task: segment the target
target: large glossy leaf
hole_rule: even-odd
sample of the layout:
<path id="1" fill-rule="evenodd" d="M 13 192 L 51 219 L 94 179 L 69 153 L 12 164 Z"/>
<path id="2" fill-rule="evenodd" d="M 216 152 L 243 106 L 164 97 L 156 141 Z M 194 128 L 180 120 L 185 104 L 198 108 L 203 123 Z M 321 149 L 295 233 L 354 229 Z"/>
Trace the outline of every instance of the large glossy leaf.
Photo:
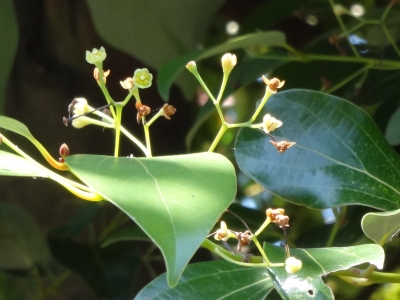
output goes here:
<path id="1" fill-rule="evenodd" d="M 384 256 L 384 252 L 381 246 L 373 244 L 362 245 L 349 247 L 320 248 L 308 249 L 290 249 L 291 255 L 302 261 L 302 269 L 294 274 L 288 274 L 284 267 L 268 268 L 270 275 L 274 282 L 274 284 L 283 299 L 334 299 L 331 289 L 325 285 L 321 277 L 329 273 L 350 268 L 351 267 L 365 263 L 369 263 L 374 265 L 379 269 L 383 268 Z M 264 251 L 268 254 L 268 258 L 273 262 L 280 262 L 285 261 L 286 255 L 284 248 L 275 246 L 265 243 L 264 246 Z"/>
<path id="2" fill-rule="evenodd" d="M 18 27 L 14 9 L 13 0 L 2 0 L 0 3 L 0 52 L 1 53 L 0 58 L 0 115 L 3 111 L 3 105 L 4 105 L 6 89 L 8 81 L 9 74 L 10 74 L 18 44 Z"/>
<path id="3" fill-rule="evenodd" d="M 394 211 L 378 213 L 369 213 L 364 216 L 361 223 L 364 233 L 371 239 L 376 243 L 382 245 L 386 243 L 391 241 L 393 237 L 397 235 L 400 229 L 400 210 L 396 210 Z"/>
<path id="4" fill-rule="evenodd" d="M 44 266 L 51 261 L 51 256 L 45 239 L 40 229 L 33 219 L 25 212 L 14 206 L 0 202 L 0 268 L 11 270 L 27 270 L 39 265 Z"/>
<path id="5" fill-rule="evenodd" d="M 292 90 L 284 92 L 280 92 L 271 97 L 261 115 L 268 113 L 283 121 L 283 125 L 272 133 L 278 138 L 295 142 L 297 144 L 283 153 L 278 153 L 269 141 L 271 139 L 260 131 L 246 128 L 239 132 L 235 149 L 235 156 L 239 166 L 244 172 L 257 181 L 274 194 L 289 201 L 315 208 L 325 208 L 353 204 L 360 204 L 384 210 L 393 210 L 400 207 L 400 158 L 388 144 L 371 118 L 362 110 L 348 101 L 322 93 L 304 90 Z"/>
<path id="6" fill-rule="evenodd" d="M 219 216 L 229 205 L 233 201 L 236 191 L 236 180 L 233 166 L 225 157 L 212 153 L 202 153 L 198 154 L 150 158 L 117 158 L 105 156 L 75 155 L 68 157 L 66 161 L 73 173 L 126 213 L 147 233 L 160 249 L 166 261 L 169 285 L 175 285 L 189 260 L 212 228 Z"/>
<path id="7" fill-rule="evenodd" d="M 276 31 L 270 31 L 268 32 L 262 32 L 240 36 L 230 40 L 223 44 L 218 45 L 208 49 L 196 51 L 185 55 L 169 62 L 160 69 L 157 79 L 158 89 L 161 95 L 164 99 L 168 99 L 169 90 L 172 84 L 181 71 L 185 68 L 186 64 L 191 60 L 198 61 L 218 54 L 222 54 L 234 50 L 254 46 L 258 46 L 271 47 L 284 45 L 286 40 L 283 33 Z"/>
<path id="8" fill-rule="evenodd" d="M 248 268 L 240 266 L 224 261 L 214 261 L 192 264 L 187 267 L 176 287 L 172 289 L 167 286 L 165 278 L 165 273 L 151 282 L 134 298 L 135 300 L 158 299 L 197 299 L 201 300 L 208 299 L 250 299 L 248 300 L 264 299 L 273 288 L 272 281 L 264 268 Z"/>

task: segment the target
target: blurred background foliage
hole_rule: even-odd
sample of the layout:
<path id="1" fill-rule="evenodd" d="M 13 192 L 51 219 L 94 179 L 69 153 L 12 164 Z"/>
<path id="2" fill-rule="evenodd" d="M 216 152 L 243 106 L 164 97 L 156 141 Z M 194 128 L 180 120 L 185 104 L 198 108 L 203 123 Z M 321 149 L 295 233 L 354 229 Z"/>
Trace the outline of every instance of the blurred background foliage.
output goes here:
<path id="1" fill-rule="evenodd" d="M 343 14 L 342 19 L 347 28 L 354 28 L 347 41 L 328 0 L 288 0 L 242 1 L 206 0 L 198 1 L 176 0 L 165 1 L 109 0 L 0 0 L 0 112 L 26 124 L 36 138 L 57 158 L 60 144 L 67 143 L 72 153 L 111 154 L 113 150 L 112 132 L 95 127 L 77 130 L 63 126 L 62 117 L 68 114 L 67 107 L 74 97 L 83 96 L 95 107 L 105 103 L 92 74 L 92 66 L 85 62 L 85 51 L 104 46 L 108 52 L 104 67 L 112 70 L 107 85 L 114 99 L 123 99 L 125 92 L 118 82 L 131 75 L 136 68 L 146 67 L 157 77 L 164 65 L 181 56 L 222 44 L 237 36 L 268 30 L 282 31 L 291 47 L 302 53 L 340 57 L 354 56 L 354 50 L 360 57 L 399 61 L 400 7 L 396 0 L 340 1 L 347 10 L 355 7 L 364 11 L 357 17 Z M 129 219 L 108 203 L 88 203 L 75 198 L 58 185 L 39 178 L 0 178 L 0 299 L 130 299 L 150 280 L 166 270 L 158 251 Z M 355 103 L 367 111 L 396 150 L 400 151 L 400 70 L 378 69 L 360 70 L 360 63 L 322 60 L 294 61 L 281 49 L 258 45 L 237 50 L 238 64 L 231 76 L 224 106 L 226 116 L 235 121 L 245 121 L 264 92 L 264 86 L 258 79 L 262 73 L 287 81 L 283 89 L 302 88 L 326 91 Z M 178 109 L 171 121 L 161 120 L 151 128 L 154 155 L 177 154 L 207 150 L 219 127 L 217 116 L 211 110 L 207 98 L 190 73 L 184 71 L 178 77 L 168 95 L 169 102 Z M 274 197 L 237 170 L 239 187 L 237 198 L 231 209 L 245 219 L 251 228 L 257 228 L 264 219 L 264 212 L 267 207 L 284 206 L 291 219 L 288 241 L 292 247 L 321 247 L 326 245 L 335 222 L 335 210 L 313 210 L 287 203 Z M 395 299 L 399 290 L 397 285 L 373 286 L 361 288 L 328 277 L 326 281 L 339 299 Z M 360 227 L 360 220 L 371 208 L 350 206 L 340 224 L 333 246 L 347 246 L 368 242 Z M 198 62 L 200 72 L 212 91 L 218 91 L 221 79 L 220 54 Z M 398 238 L 384 246 L 387 254 L 385 271 L 394 271 L 399 267 Z M 141 98 L 152 109 L 162 107 L 163 101 L 154 82 L 152 88 L 143 90 Z M 216 151 L 232 159 L 236 132 L 228 131 Z M 123 124 L 141 138 L 142 131 L 136 122 L 134 104 L 125 111 Z M 277 228 L 270 228 L 259 239 L 280 245 L 283 241 L 281 233 Z M 12 135 L 13 141 L 37 159 L 42 161 L 33 147 L 20 136 Z M 122 145 L 121 155 L 140 155 L 126 140 Z M 207 251 L 200 248 L 193 261 L 212 259 Z M 241 223 L 229 216 L 223 217 L 232 226 L 242 230 Z M 390 3 L 394 4 L 384 20 L 380 22 Z M 111 238 L 120 242 L 105 246 Z M 364 25 L 361 20 L 378 20 Z M 273 293 L 268 298 L 280 297 Z M 259 57 L 268 54 L 269 59 Z"/>

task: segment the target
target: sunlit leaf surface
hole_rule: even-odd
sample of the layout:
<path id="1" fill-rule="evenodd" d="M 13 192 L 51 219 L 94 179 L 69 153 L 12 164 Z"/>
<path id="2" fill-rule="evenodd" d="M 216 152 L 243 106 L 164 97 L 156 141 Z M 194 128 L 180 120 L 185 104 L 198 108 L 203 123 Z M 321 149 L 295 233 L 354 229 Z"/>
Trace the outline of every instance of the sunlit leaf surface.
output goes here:
<path id="1" fill-rule="evenodd" d="M 322 276 L 335 271 L 348 269 L 350 267 L 365 263 L 369 263 L 375 265 L 379 269 L 383 268 L 384 256 L 384 252 L 381 246 L 373 244 L 362 245 L 349 247 L 341 247 L 306 249 L 290 249 L 290 254 L 298 259 L 302 260 L 302 269 L 294 274 L 288 274 L 284 267 L 272 268 L 268 268 L 270 274 L 274 281 L 274 284 L 283 299 L 334 299 L 331 289 L 325 285 L 321 277 Z M 286 253 L 284 248 L 275 246 L 265 243 L 264 249 L 267 254 L 269 259 L 273 262 L 283 262 L 286 258 Z"/>
<path id="2" fill-rule="evenodd" d="M 169 285 L 175 285 L 189 260 L 212 228 L 219 216 L 229 205 L 233 200 L 236 193 L 236 180 L 233 166 L 224 156 L 212 153 L 201 153 L 197 154 L 150 158 L 116 158 L 107 156 L 75 155 L 68 157 L 66 161 L 73 173 L 130 216 L 157 245 L 161 250 L 166 261 L 168 273 L 168 281 Z"/>
<path id="3" fill-rule="evenodd" d="M 351 103 L 334 96 L 306 90 L 291 90 L 284 92 L 279 92 L 270 98 L 261 114 L 269 113 L 283 122 L 283 126 L 271 133 L 279 140 L 287 140 L 297 144 L 281 154 L 269 143 L 271 138 L 259 130 L 244 128 L 239 133 L 235 149 L 235 156 L 239 166 L 244 172 L 257 181 L 274 194 L 289 201 L 315 208 L 326 208 L 343 205 L 360 204 L 386 210 L 392 210 L 400 208 L 400 156 L 390 147 L 373 121 L 364 111 Z"/>

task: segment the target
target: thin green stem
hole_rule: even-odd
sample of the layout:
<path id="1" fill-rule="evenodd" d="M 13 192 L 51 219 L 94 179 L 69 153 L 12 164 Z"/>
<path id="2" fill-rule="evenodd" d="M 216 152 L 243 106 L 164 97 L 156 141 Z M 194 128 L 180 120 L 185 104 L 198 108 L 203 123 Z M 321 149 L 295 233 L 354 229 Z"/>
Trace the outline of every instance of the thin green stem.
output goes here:
<path id="1" fill-rule="evenodd" d="M 126 214 L 121 211 L 118 211 L 118 212 L 114 217 L 102 231 L 100 235 L 99 240 L 101 242 L 103 242 L 105 238 L 107 238 L 109 234 L 122 225 L 129 220 L 129 218 Z"/>
<path id="2" fill-rule="evenodd" d="M 102 62 L 98 64 L 96 64 L 96 66 L 98 69 L 98 84 L 103 93 L 108 104 L 110 104 L 110 110 L 114 119 L 116 118 L 116 114 L 114 110 L 113 106 L 115 102 L 114 101 L 110 95 L 105 85 L 104 78 L 104 73 L 103 69 Z"/>
<path id="3" fill-rule="evenodd" d="M 383 60 L 364 57 L 353 57 L 343 56 L 329 55 L 309 54 L 299 55 L 301 56 L 277 55 L 270 54 L 263 56 L 256 56 L 256 58 L 265 59 L 269 59 L 287 61 L 297 61 L 301 62 L 320 61 L 346 62 L 367 64 L 371 64 L 370 65 L 372 69 L 391 70 L 396 70 L 400 69 L 400 62 L 392 60 Z"/>
<path id="4" fill-rule="evenodd" d="M 149 127 L 144 123 L 143 125 L 145 136 L 146 143 L 146 147 L 148 152 L 148 157 L 152 157 L 151 143 L 150 138 Z M 146 122 L 143 116 L 142 118 L 142 122 Z"/>
<path id="5" fill-rule="evenodd" d="M 264 96 L 256 110 L 251 118 L 250 117 L 249 123 L 253 123 L 258 116 L 261 111 L 269 98 L 272 94 L 268 88 L 266 88 L 266 91 Z"/>
<path id="6" fill-rule="evenodd" d="M 45 299 L 51 295 L 55 294 L 56 291 L 66 279 L 70 278 L 69 277 L 72 273 L 70 270 L 66 270 L 63 272 L 53 280 L 51 286 L 44 291 L 42 299 Z"/>
<path id="7" fill-rule="evenodd" d="M 225 73 L 223 75 L 223 79 L 221 85 L 219 93 L 217 97 L 216 102 L 217 103 L 219 104 L 222 98 L 223 94 L 224 91 L 228 80 L 229 74 Z"/>
<path id="8" fill-rule="evenodd" d="M 359 57 L 360 55 L 355 47 L 351 42 L 349 37 L 349 33 L 341 17 L 340 16 L 335 14 L 335 16 L 340 26 L 342 31 L 346 37 L 349 45 L 353 53 L 356 57 Z M 328 0 L 331 6 L 333 12 L 334 6 L 335 4 L 333 0 Z"/>
<path id="9" fill-rule="evenodd" d="M 214 105 L 217 101 L 216 100 L 204 82 L 199 73 L 192 73 L 201 85 L 202 86 L 204 90 L 212 101 L 214 102 Z"/>
<path id="10" fill-rule="evenodd" d="M 118 104 L 115 108 L 116 108 L 116 112 L 115 133 L 115 143 L 114 156 L 117 157 L 118 157 L 119 154 L 120 140 L 121 125 L 122 113 L 123 106 Z"/>
<path id="11" fill-rule="evenodd" d="M 370 68 L 370 65 L 367 65 L 362 68 L 358 70 L 338 83 L 332 87 L 326 90 L 325 92 L 329 94 L 335 91 L 341 87 L 345 85 L 352 80 L 361 74 L 366 71 Z"/>
<path id="12" fill-rule="evenodd" d="M 387 6 L 386 6 L 385 10 L 382 15 L 381 18 L 381 23 L 382 21 L 383 23 L 386 18 L 392 7 L 391 1 L 390 0 Z"/>
<path id="13" fill-rule="evenodd" d="M 151 120 L 146 123 L 146 124 L 149 128 L 153 122 L 161 116 L 163 115 L 163 111 L 161 108 L 157 113 L 157 114 L 153 116 Z"/>
<path id="14" fill-rule="evenodd" d="M 226 124 L 224 123 L 223 123 L 218 133 L 210 147 L 208 151 L 209 152 L 213 152 L 221 139 L 224 134 L 228 128 Z"/>
<path id="15" fill-rule="evenodd" d="M 347 211 L 347 207 L 344 206 L 340 208 L 340 212 L 338 214 L 337 208 L 334 208 L 332 209 L 334 212 L 336 220 L 331 231 L 327 242 L 325 247 L 332 247 L 334 241 L 337 235 L 339 229 L 342 224 Z"/>
<path id="16" fill-rule="evenodd" d="M 271 263 L 267 257 L 266 254 L 260 244 L 256 236 L 254 235 L 253 234 L 252 240 L 261 254 L 266 264 L 271 265 Z"/>
<path id="17" fill-rule="evenodd" d="M 253 235 L 257 237 L 266 227 L 270 224 L 271 220 L 269 217 L 267 217 L 263 224 L 260 227 L 256 232 L 256 233 Z"/>
<path id="18" fill-rule="evenodd" d="M 381 26 L 386 36 L 386 37 L 396 52 L 399 57 L 400 57 L 400 50 L 397 45 L 395 40 L 394 40 L 392 36 L 387 28 L 388 27 L 384 24 L 381 25 Z"/>

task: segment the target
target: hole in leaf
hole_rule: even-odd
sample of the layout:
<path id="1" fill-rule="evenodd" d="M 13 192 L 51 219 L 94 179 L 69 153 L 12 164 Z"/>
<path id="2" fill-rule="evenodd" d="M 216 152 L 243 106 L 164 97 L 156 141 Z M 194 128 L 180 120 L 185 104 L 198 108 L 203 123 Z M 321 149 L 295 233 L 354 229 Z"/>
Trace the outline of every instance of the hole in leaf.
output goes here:
<path id="1" fill-rule="evenodd" d="M 313 290 L 308 290 L 308 294 L 311 296 L 314 296 L 314 294 Z"/>

